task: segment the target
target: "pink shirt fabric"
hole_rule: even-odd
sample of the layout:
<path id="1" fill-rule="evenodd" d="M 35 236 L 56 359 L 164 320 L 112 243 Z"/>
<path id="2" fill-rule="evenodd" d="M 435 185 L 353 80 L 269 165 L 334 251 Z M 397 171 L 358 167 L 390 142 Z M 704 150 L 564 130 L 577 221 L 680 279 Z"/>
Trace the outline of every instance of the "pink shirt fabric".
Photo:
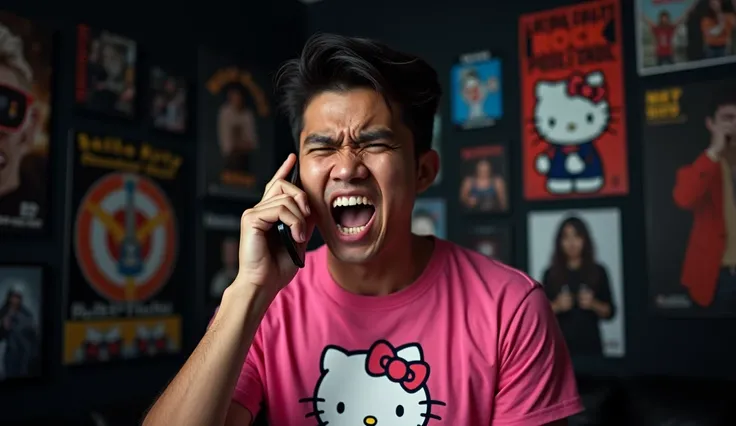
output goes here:
<path id="1" fill-rule="evenodd" d="M 232 398 L 256 416 L 264 404 L 270 426 L 308 425 L 447 426 L 539 426 L 583 411 L 568 351 L 542 288 L 525 274 L 449 242 L 435 238 L 435 249 L 427 268 L 414 284 L 392 295 L 377 297 L 356 295 L 343 289 L 332 279 L 327 268 L 327 247 L 308 253 L 305 266 L 272 303 L 256 333 Z"/>

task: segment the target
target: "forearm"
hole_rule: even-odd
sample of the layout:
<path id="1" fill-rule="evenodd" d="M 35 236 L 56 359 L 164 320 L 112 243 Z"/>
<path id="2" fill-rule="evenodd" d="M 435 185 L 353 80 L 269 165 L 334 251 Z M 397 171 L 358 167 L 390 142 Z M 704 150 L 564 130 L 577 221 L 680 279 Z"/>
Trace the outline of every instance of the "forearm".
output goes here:
<path id="1" fill-rule="evenodd" d="M 179 426 L 196 425 L 220 425 L 224 423 L 231 400 L 245 357 L 254 337 L 256 331 L 271 299 L 268 295 L 256 292 L 242 286 L 232 285 L 224 292 L 221 306 L 206 333 L 188 360 L 151 409 L 144 420 L 143 426 L 151 426 L 175 424 Z"/>

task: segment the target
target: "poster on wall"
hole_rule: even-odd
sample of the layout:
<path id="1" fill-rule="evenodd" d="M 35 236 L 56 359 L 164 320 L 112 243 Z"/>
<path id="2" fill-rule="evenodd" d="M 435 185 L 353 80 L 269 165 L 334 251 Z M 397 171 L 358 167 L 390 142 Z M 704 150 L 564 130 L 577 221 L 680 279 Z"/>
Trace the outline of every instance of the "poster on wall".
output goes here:
<path id="1" fill-rule="evenodd" d="M 460 184 L 459 195 L 460 204 L 466 212 L 495 213 L 506 212 L 509 208 L 508 177 L 506 150 L 503 144 L 491 144 L 483 146 L 471 147 L 461 149 L 461 167 L 462 179 Z"/>
<path id="2" fill-rule="evenodd" d="M 76 72 L 75 97 L 77 104 L 90 111 L 103 114 L 131 118 L 135 113 L 137 90 L 136 85 L 137 43 L 129 38 L 103 30 L 95 29 L 81 23 L 77 28 L 77 57 Z"/>
<path id="3" fill-rule="evenodd" d="M 441 182 L 442 178 L 442 165 L 441 167 L 442 159 L 442 122 L 441 117 L 438 113 L 434 118 L 433 126 L 432 141 L 431 147 L 439 154 L 440 158 L 440 167 L 437 175 L 434 181 L 433 185 L 437 185 Z"/>
<path id="4" fill-rule="evenodd" d="M 43 343 L 44 339 L 43 320 L 43 313 L 44 271 L 42 266 L 32 265 L 22 265 L 0 264 L 0 382 L 18 379 L 34 378 L 42 376 Z"/>
<path id="5" fill-rule="evenodd" d="M 452 119 L 453 124 L 461 129 L 472 129 L 493 126 L 503 115 L 501 69 L 501 60 L 492 56 L 489 51 L 484 51 L 460 55 L 458 62 L 451 68 L 451 85 Z"/>
<path id="6" fill-rule="evenodd" d="M 272 165 L 273 126 L 271 102 L 267 94 L 270 89 L 265 86 L 268 81 L 267 76 L 250 67 L 244 67 L 237 61 L 202 49 L 199 58 L 199 80 L 198 115 L 199 147 L 203 163 L 201 179 L 202 194 L 225 198 L 259 198 L 266 179 L 270 178 Z"/>
<path id="7" fill-rule="evenodd" d="M 52 58 L 52 34 L 50 30 L 36 23 L 0 10 L 0 37 L 10 51 L 5 55 L 0 55 L 0 130 L 2 137 L 0 144 L 0 235 L 25 235 L 41 233 L 47 229 L 48 207 L 49 202 L 48 191 L 49 180 L 50 120 L 52 105 L 51 92 Z"/>
<path id="8" fill-rule="evenodd" d="M 511 228 L 507 226 L 485 223 L 470 226 L 466 229 L 463 241 L 463 245 L 488 257 L 508 265 L 513 265 Z"/>
<path id="9" fill-rule="evenodd" d="M 446 207 L 445 200 L 437 198 L 416 198 L 412 215 L 412 233 L 423 236 L 432 235 L 442 239 L 446 239 Z"/>
<path id="10" fill-rule="evenodd" d="M 636 28 L 638 67 L 640 75 L 650 75 L 718 65 L 736 62 L 736 0 L 637 0 L 635 12 L 637 21 Z"/>
<path id="11" fill-rule="evenodd" d="M 224 291 L 234 280 L 238 271 L 239 237 L 241 214 L 230 214 L 206 210 L 203 214 L 203 221 L 204 241 L 203 250 L 198 257 L 203 260 L 204 280 L 206 284 L 206 297 L 208 314 L 213 315 L 216 308 L 220 303 Z"/>
<path id="12" fill-rule="evenodd" d="M 528 271 L 532 277 L 543 285 L 572 355 L 615 357 L 621 357 L 625 354 L 622 256 L 621 243 L 621 223 L 619 210 L 611 208 L 570 211 L 532 211 L 528 217 Z"/>
<path id="13" fill-rule="evenodd" d="M 178 352 L 181 347 L 181 317 L 177 287 L 171 283 L 187 281 L 177 269 L 180 240 L 178 213 L 185 209 L 186 188 L 182 171 L 183 157 L 181 153 L 150 141 L 130 140 L 111 135 L 80 131 L 73 134 L 70 142 L 71 156 L 71 211 L 64 333 L 63 364 L 85 364 L 159 356 Z"/>
<path id="14" fill-rule="evenodd" d="M 653 304 L 660 312 L 698 316 L 720 316 L 736 314 L 736 277 L 736 79 L 728 81 L 711 81 L 680 86 L 669 86 L 649 90 L 645 93 L 644 160 L 645 197 L 647 216 L 649 283 Z"/>
<path id="15" fill-rule="evenodd" d="M 526 200 L 545 200 L 571 198 L 617 196 L 628 194 L 629 190 L 625 120 L 621 16 L 619 0 L 600 0 L 523 15 L 520 19 L 520 66 L 521 70 L 523 190 Z"/>
<path id="16" fill-rule="evenodd" d="M 150 72 L 150 121 L 153 127 L 157 129 L 179 134 L 185 133 L 187 129 L 188 111 L 187 86 L 187 82 L 183 77 L 171 74 L 161 67 L 154 66 Z"/>

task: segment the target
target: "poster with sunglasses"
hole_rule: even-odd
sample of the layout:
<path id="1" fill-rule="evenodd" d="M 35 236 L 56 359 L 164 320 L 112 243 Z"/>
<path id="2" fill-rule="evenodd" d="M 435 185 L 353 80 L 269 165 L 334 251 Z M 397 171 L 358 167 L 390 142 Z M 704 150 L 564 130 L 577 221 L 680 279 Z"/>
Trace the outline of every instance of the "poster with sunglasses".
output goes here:
<path id="1" fill-rule="evenodd" d="M 188 91 L 187 82 L 183 77 L 171 74 L 161 67 L 153 66 L 150 72 L 150 114 L 149 118 L 154 128 L 173 133 L 181 134 L 185 133 L 187 129 L 188 111 Z"/>
<path id="2" fill-rule="evenodd" d="M 134 40 L 103 30 L 96 29 L 80 23 L 77 27 L 77 47 L 76 82 L 75 97 L 77 104 L 90 111 L 104 114 L 129 118 L 135 114 L 137 91 L 136 82 L 137 44 Z"/>
<path id="3" fill-rule="evenodd" d="M 471 225 L 466 229 L 463 241 L 464 246 L 507 265 L 513 265 L 511 228 L 508 226 L 485 223 Z"/>
<path id="4" fill-rule="evenodd" d="M 461 169 L 462 177 L 459 190 L 459 200 L 465 211 L 469 213 L 499 213 L 508 211 L 509 207 L 508 179 L 506 150 L 503 144 L 491 144 L 482 146 L 470 147 L 461 149 Z"/>
<path id="5" fill-rule="evenodd" d="M 198 113 L 199 150 L 202 161 L 200 180 L 201 195 L 233 199 L 260 198 L 265 182 L 272 174 L 273 119 L 272 102 L 268 95 L 271 89 L 265 85 L 270 81 L 265 73 L 252 66 L 246 66 L 234 59 L 201 48 L 199 57 Z"/>
<path id="6" fill-rule="evenodd" d="M 160 356 L 178 352 L 181 347 L 181 309 L 177 283 L 188 281 L 185 272 L 177 267 L 180 250 L 180 221 L 176 214 L 186 208 L 185 165 L 182 152 L 152 141 L 131 140 L 108 134 L 77 131 L 70 142 L 72 174 L 70 230 L 65 314 L 63 363 L 76 365 Z"/>
<path id="7" fill-rule="evenodd" d="M 543 285 L 572 356 L 621 357 L 625 354 L 622 253 L 621 246 L 621 225 L 620 210 L 613 208 L 595 209 L 544 211 L 531 211 L 528 217 L 528 273 Z"/>
<path id="8" fill-rule="evenodd" d="M 470 129 L 493 126 L 503 115 L 502 88 L 501 79 L 501 59 L 492 57 L 490 52 L 484 51 L 460 55 L 458 62 L 451 70 L 452 121 L 455 126 L 461 129 Z"/>
<path id="9" fill-rule="evenodd" d="M 208 319 L 214 314 L 215 308 L 219 305 L 224 291 L 234 280 L 238 271 L 238 260 L 240 233 L 240 223 L 241 215 L 237 213 L 208 210 L 203 213 L 202 223 L 204 234 L 204 242 L 199 258 L 204 260 L 203 265 Z"/>
<path id="10" fill-rule="evenodd" d="M 52 107 L 51 90 L 52 64 L 52 31 L 34 22 L 0 10 L 0 235 L 26 235 L 39 233 L 47 230 L 49 182 L 50 120 Z"/>

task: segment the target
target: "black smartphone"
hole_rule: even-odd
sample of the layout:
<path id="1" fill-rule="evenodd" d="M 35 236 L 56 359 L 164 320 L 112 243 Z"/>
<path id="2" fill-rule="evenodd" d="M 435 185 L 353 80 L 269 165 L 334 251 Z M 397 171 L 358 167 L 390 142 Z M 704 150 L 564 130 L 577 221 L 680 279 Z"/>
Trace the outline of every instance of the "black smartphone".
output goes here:
<path id="1" fill-rule="evenodd" d="M 281 221 L 278 221 L 275 227 L 276 228 L 282 242 L 290 256 L 293 262 L 297 267 L 302 268 L 305 266 L 304 260 L 300 254 L 296 243 L 294 240 L 289 227 Z M 290 182 L 301 189 L 299 173 L 299 163 L 297 158 L 290 177 Z"/>

